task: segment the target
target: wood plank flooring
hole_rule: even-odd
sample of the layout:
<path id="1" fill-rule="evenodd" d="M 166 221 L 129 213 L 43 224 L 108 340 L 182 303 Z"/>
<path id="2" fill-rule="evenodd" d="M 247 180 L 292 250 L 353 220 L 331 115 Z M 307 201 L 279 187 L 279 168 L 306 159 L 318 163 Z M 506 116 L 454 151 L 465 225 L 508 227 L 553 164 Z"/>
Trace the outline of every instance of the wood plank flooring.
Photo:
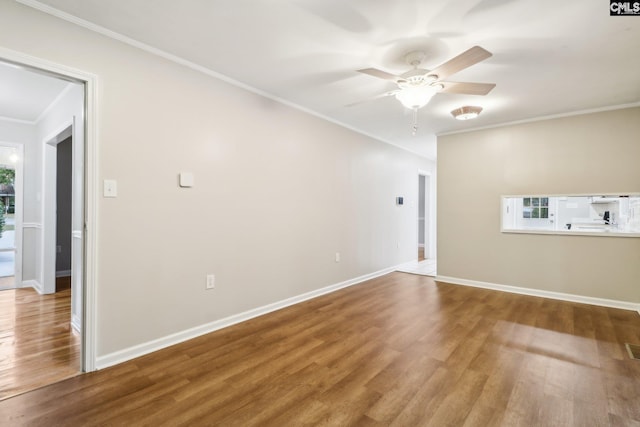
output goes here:
<path id="1" fill-rule="evenodd" d="M 80 336 L 71 330 L 70 324 L 71 308 L 70 289 L 50 295 L 40 295 L 31 288 L 0 291 L 0 399 L 50 384 L 78 374 L 80 370 Z"/>
<path id="2" fill-rule="evenodd" d="M 640 361 L 629 359 L 623 343 L 640 343 L 640 317 L 637 312 L 604 308 L 434 282 L 431 278 L 395 272 L 198 338 L 104 370 L 83 375 L 0 402 L 0 425 L 91 426 L 95 425 L 282 426 L 314 425 L 337 426 L 640 426 Z"/>
<path id="3" fill-rule="evenodd" d="M 5 277 L 0 277 L 0 290 L 9 289 L 14 287 L 15 285 L 15 276 L 7 276 Z"/>

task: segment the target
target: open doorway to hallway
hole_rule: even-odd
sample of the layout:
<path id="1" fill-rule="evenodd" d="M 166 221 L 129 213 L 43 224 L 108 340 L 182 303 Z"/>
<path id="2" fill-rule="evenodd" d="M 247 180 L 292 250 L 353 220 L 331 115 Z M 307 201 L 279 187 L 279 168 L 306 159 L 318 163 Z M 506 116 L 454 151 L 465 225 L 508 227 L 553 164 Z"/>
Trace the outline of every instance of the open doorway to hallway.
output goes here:
<path id="1" fill-rule="evenodd" d="M 3 160 L 2 151 L 4 143 L 0 144 L 0 203 L 0 211 L 4 225 L 0 239 L 0 275 L 7 281 L 0 291 L 0 399 L 50 384 L 80 373 L 82 369 L 83 315 L 83 277 L 84 171 L 85 83 L 19 64 L 0 62 L 0 80 L 13 90 L 0 92 L 0 141 L 8 141 L 7 146 L 21 152 L 12 172 L 11 164 Z M 3 186 L 3 174 L 9 182 L 13 172 L 13 189 Z"/>
<path id="2" fill-rule="evenodd" d="M 431 173 L 423 171 L 418 171 L 417 181 L 417 192 L 416 197 L 417 203 L 416 216 L 416 261 L 410 262 L 401 266 L 398 271 L 435 277 L 437 269 L 435 237 L 435 188 Z"/>
<path id="3" fill-rule="evenodd" d="M 428 249 L 425 251 L 425 243 L 427 235 L 426 224 L 427 226 L 428 217 L 426 217 L 427 199 L 428 194 L 426 194 L 426 175 L 419 175 L 418 178 L 418 246 L 418 261 L 425 261 Z"/>

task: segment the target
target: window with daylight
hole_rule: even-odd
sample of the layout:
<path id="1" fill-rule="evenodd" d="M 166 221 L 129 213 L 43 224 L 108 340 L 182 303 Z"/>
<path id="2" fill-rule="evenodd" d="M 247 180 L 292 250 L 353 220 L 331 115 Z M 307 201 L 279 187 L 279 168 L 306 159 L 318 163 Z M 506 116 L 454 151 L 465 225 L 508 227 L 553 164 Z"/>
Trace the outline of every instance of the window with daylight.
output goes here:
<path id="1" fill-rule="evenodd" d="M 531 219 L 540 218 L 544 219 L 549 218 L 549 197 L 524 197 L 523 200 L 523 218 Z"/>

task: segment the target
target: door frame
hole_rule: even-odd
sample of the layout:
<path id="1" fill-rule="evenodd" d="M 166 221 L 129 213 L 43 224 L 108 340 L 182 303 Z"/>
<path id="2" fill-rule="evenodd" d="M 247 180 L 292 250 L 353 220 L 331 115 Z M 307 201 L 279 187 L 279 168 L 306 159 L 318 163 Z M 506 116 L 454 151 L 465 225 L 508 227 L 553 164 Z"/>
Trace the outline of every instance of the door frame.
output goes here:
<path id="1" fill-rule="evenodd" d="M 8 49 L 0 47 L 0 60 L 38 72 L 84 85 L 84 202 L 83 253 L 82 320 L 81 370 L 85 372 L 94 371 L 96 367 L 97 318 L 96 314 L 97 304 L 97 262 L 98 258 L 97 213 L 97 201 L 99 192 L 98 183 L 97 108 L 97 76 L 92 74 L 63 65 Z"/>
<path id="2" fill-rule="evenodd" d="M 4 141 L 0 141 L 0 146 L 5 147 L 9 147 L 15 150 L 19 160 L 16 162 L 15 173 L 14 190 L 15 194 L 14 199 L 15 238 L 14 243 L 15 252 L 14 259 L 14 288 L 18 288 L 22 287 L 22 247 L 23 225 L 23 193 L 24 153 L 24 145 L 20 143 Z"/>
<path id="3" fill-rule="evenodd" d="M 43 148 L 43 186 L 42 190 L 44 197 L 42 202 L 43 230 L 41 249 L 42 270 L 41 275 L 41 290 L 43 294 L 51 294 L 56 292 L 56 257 L 57 205 L 57 183 L 55 177 L 57 177 L 57 145 L 74 134 L 73 121 L 71 120 L 62 124 L 56 131 L 44 138 L 41 144 Z"/>
<path id="4" fill-rule="evenodd" d="M 425 193 L 424 201 L 425 205 L 424 236 L 424 253 L 425 259 L 436 259 L 436 213 L 435 204 L 436 200 L 435 193 L 435 181 L 433 173 L 429 171 L 418 169 L 417 173 L 418 183 L 417 187 L 419 192 L 419 180 L 421 176 L 425 176 Z M 416 223 L 416 251 L 419 246 L 419 225 L 417 220 Z M 419 206 L 416 209 L 416 218 L 419 218 Z"/>

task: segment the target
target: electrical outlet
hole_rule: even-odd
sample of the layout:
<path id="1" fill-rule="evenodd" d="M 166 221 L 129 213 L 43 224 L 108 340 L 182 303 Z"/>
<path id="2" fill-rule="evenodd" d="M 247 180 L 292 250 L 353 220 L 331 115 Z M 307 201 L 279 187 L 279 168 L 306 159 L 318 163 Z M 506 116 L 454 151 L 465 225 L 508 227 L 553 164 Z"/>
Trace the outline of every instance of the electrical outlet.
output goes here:
<path id="1" fill-rule="evenodd" d="M 215 287 L 215 275 L 213 274 L 208 274 L 206 278 L 206 290 L 214 289 Z"/>
<path id="2" fill-rule="evenodd" d="M 340 262 L 341 258 L 341 256 L 339 252 L 336 252 L 335 255 L 335 262 L 338 263 Z"/>

